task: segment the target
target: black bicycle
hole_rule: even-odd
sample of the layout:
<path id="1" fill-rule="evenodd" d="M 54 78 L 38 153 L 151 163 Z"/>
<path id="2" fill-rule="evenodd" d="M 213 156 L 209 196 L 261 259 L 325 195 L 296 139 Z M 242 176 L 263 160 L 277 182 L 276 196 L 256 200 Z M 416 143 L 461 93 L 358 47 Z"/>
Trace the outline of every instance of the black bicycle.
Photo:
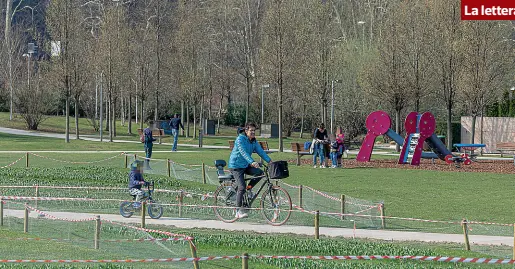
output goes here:
<path id="1" fill-rule="evenodd" d="M 132 195 L 133 199 L 132 201 L 125 201 L 121 203 L 119 209 L 120 213 L 123 217 L 128 218 L 132 216 L 136 211 L 140 211 L 142 207 L 142 203 L 145 202 L 146 204 L 148 215 L 153 219 L 159 219 L 163 214 L 163 209 L 162 205 L 158 204 L 152 197 L 152 193 L 154 192 L 154 181 L 151 181 L 147 187 L 147 191 L 144 192 L 144 196 L 142 200 L 138 202 L 135 201 L 136 197 L 135 195 Z"/>
<path id="2" fill-rule="evenodd" d="M 262 164 L 264 168 L 264 175 L 256 177 L 246 178 L 246 181 L 254 179 L 265 179 L 255 194 L 250 198 L 247 191 L 243 197 L 243 206 L 247 208 L 251 208 L 254 201 L 259 198 L 260 200 L 260 210 L 262 215 L 269 224 L 276 226 L 286 223 L 291 214 L 292 204 L 290 196 L 286 190 L 279 186 L 275 185 L 270 181 L 269 170 L 268 165 Z M 237 211 L 236 202 L 237 185 L 232 174 L 225 174 L 223 169 L 226 165 L 225 160 L 216 160 L 215 163 L 220 184 L 214 193 L 214 212 L 217 217 L 224 222 L 231 223 L 237 221 L 236 214 Z M 263 192 L 260 197 L 260 192 Z"/>

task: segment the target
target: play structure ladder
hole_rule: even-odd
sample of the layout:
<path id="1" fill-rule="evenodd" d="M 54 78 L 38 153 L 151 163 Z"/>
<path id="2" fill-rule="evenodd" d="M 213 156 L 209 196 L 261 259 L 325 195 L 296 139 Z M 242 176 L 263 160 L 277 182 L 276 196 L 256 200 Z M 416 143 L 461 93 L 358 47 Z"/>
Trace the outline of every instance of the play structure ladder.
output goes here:
<path id="1" fill-rule="evenodd" d="M 406 150 L 405 155 L 403 161 L 405 163 L 411 163 L 411 160 L 415 152 L 416 147 L 418 143 L 420 136 L 420 134 L 418 133 L 413 133 L 409 135 L 409 137 L 407 145 L 409 145 L 409 148 Z"/>

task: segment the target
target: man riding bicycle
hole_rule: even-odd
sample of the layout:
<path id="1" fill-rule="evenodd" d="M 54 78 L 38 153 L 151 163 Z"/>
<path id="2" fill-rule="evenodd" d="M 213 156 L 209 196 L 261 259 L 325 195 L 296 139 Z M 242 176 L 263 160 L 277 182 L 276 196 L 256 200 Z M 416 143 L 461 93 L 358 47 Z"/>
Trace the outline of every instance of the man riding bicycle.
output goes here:
<path id="1" fill-rule="evenodd" d="M 233 175 L 238 186 L 236 198 L 236 205 L 239 209 L 236 213 L 236 218 L 243 218 L 248 217 L 247 209 L 242 206 L 243 196 L 247 190 L 249 191 L 258 183 L 261 178 L 251 180 L 247 187 L 244 176 L 245 174 L 257 177 L 263 175 L 263 171 L 259 168 L 259 164 L 252 159 L 252 153 L 255 152 L 264 160 L 268 163 L 270 163 L 271 159 L 262 148 L 257 141 L 255 137 L 256 125 L 253 123 L 247 123 L 244 130 L 240 133 L 235 141 L 234 146 L 229 159 L 229 169 Z"/>

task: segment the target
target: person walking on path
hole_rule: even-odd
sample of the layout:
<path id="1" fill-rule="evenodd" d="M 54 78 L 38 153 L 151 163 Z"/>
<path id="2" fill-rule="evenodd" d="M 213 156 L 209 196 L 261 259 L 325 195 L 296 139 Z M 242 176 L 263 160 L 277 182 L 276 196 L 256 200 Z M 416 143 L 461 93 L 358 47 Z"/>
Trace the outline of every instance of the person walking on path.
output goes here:
<path id="1" fill-rule="evenodd" d="M 184 130 L 183 123 L 182 125 L 181 119 L 179 114 L 175 114 L 173 118 L 170 121 L 170 125 L 173 137 L 173 142 L 172 151 L 177 151 L 177 147 L 179 131 L 179 127 L 181 127 L 183 131 Z"/>
<path id="2" fill-rule="evenodd" d="M 147 128 L 145 128 L 143 132 L 144 136 L 144 146 L 146 157 L 145 162 L 147 170 L 148 169 L 150 169 L 150 164 L 149 166 L 151 156 L 152 156 L 153 141 L 157 141 L 156 140 L 152 135 L 152 131 L 151 126 L 153 125 L 153 121 L 151 119 L 148 123 Z"/>

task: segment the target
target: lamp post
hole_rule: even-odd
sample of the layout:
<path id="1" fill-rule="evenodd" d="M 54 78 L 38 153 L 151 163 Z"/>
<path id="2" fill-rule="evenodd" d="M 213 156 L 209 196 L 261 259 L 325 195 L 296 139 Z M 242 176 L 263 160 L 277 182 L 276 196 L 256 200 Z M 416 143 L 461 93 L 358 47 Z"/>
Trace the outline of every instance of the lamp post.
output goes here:
<path id="1" fill-rule="evenodd" d="M 262 84 L 261 91 L 261 124 L 264 124 L 264 91 L 265 87 L 266 89 L 270 88 L 270 84 L 264 84 L 263 86 Z"/>
<path id="2" fill-rule="evenodd" d="M 334 83 L 342 83 L 342 80 L 338 80 L 340 79 L 336 80 L 332 80 L 331 85 L 331 110 L 330 127 L 330 133 L 333 134 L 334 128 L 333 130 L 334 114 Z"/>

